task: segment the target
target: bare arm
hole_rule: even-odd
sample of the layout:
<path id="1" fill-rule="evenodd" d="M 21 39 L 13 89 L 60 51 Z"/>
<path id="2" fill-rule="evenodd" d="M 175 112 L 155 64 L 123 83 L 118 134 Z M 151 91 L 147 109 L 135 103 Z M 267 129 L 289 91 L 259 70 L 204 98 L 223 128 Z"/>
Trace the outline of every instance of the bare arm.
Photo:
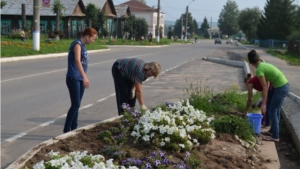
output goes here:
<path id="1" fill-rule="evenodd" d="M 85 88 L 89 88 L 90 83 L 83 69 L 81 62 L 81 48 L 79 44 L 77 44 L 74 46 L 75 62 L 76 66 L 81 75 L 82 75 L 83 79 L 83 84 Z"/>
<path id="2" fill-rule="evenodd" d="M 134 87 L 135 85 L 136 95 L 137 99 L 140 105 L 144 105 L 143 97 L 142 88 L 142 84 L 141 84 L 137 82 L 135 82 Z"/>
<path id="3" fill-rule="evenodd" d="M 268 96 L 268 83 L 266 81 L 265 76 L 262 76 L 258 77 L 262 87 L 263 88 L 262 95 L 263 101 L 262 99 L 261 110 L 262 114 L 265 114 L 266 112 L 267 94 Z"/>
<path id="4" fill-rule="evenodd" d="M 252 104 L 253 90 L 253 84 L 249 83 L 251 84 L 247 84 L 248 93 L 248 97 L 246 107 L 244 111 L 244 114 L 247 114 L 249 109 Z"/>

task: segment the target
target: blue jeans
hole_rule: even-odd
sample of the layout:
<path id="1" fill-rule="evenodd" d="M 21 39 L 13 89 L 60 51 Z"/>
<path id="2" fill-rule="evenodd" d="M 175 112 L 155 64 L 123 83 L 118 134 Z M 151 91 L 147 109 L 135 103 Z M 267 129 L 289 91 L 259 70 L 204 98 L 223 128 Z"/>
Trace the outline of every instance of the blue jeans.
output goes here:
<path id="1" fill-rule="evenodd" d="M 279 129 L 281 107 L 283 105 L 284 101 L 285 98 L 290 90 L 289 84 L 288 83 L 283 86 L 278 88 L 275 88 L 275 90 L 272 98 L 271 101 L 269 109 L 270 110 L 269 113 L 271 120 L 271 127 L 269 131 L 271 134 L 272 132 L 272 137 L 275 139 L 279 139 Z"/>
<path id="2" fill-rule="evenodd" d="M 263 125 L 268 126 L 270 125 L 270 112 L 269 110 L 271 101 L 275 90 L 273 86 L 272 88 L 269 88 L 267 98 L 267 103 L 266 107 L 267 109 L 266 114 L 264 118 L 265 118 L 267 119 L 263 119 Z"/>
<path id="3" fill-rule="evenodd" d="M 83 85 L 83 81 L 78 80 L 68 77 L 66 79 L 66 84 L 68 88 L 70 96 L 71 104 L 71 106 L 67 114 L 63 132 L 65 133 L 70 131 L 73 130 L 77 129 L 78 123 L 77 124 L 78 118 L 78 113 L 83 95 L 85 89 Z"/>

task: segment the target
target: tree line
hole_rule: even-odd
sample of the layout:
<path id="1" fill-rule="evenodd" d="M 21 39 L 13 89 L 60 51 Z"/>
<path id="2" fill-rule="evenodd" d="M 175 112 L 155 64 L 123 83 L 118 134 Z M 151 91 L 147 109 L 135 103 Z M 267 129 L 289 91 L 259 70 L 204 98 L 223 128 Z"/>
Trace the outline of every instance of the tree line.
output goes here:
<path id="1" fill-rule="evenodd" d="M 236 2 L 232 0 L 228 0 L 221 11 L 219 17 L 218 22 L 218 26 L 223 35 L 233 36 L 237 34 L 241 31 L 246 34 L 248 39 L 272 39 L 285 40 L 300 39 L 300 6 L 295 5 L 293 0 L 266 0 L 266 4 L 263 11 L 257 7 L 249 8 L 244 9 L 240 11 L 238 10 L 238 6 Z M 209 27 L 206 17 L 204 19 L 199 29 L 197 22 L 193 17 L 191 13 L 188 13 L 188 25 L 187 34 L 194 34 L 208 38 L 209 36 L 207 30 Z M 175 25 L 168 28 L 168 35 L 176 36 L 180 37 L 182 36 L 186 36 L 185 28 L 185 22 L 186 14 L 182 14 L 180 18 L 176 20 Z"/>

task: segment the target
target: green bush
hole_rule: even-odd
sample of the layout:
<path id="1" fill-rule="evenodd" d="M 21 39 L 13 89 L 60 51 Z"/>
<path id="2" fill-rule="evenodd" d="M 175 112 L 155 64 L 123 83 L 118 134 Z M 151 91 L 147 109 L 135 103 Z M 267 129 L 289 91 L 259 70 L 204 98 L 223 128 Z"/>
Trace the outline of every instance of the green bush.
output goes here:
<path id="1" fill-rule="evenodd" d="M 213 126 L 216 132 L 222 133 L 226 133 L 231 134 L 238 135 L 240 139 L 252 141 L 253 137 L 252 137 L 254 133 L 249 122 L 248 123 L 247 119 L 239 117 L 235 115 L 226 115 L 217 119 L 212 122 L 212 126 Z"/>

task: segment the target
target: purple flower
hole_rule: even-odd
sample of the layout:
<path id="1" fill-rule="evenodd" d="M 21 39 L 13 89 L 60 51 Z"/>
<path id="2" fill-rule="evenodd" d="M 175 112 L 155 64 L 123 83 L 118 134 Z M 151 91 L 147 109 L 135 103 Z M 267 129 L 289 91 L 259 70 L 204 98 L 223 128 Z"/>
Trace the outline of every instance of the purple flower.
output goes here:
<path id="1" fill-rule="evenodd" d="M 184 159 L 185 159 L 185 160 L 189 158 L 191 154 L 187 151 L 186 150 L 186 155 Z"/>
<path id="2" fill-rule="evenodd" d="M 151 157 L 152 157 L 156 156 L 156 152 L 155 151 L 151 153 Z"/>
<path id="3" fill-rule="evenodd" d="M 146 163 L 145 168 L 146 169 L 151 169 L 152 167 L 152 165 L 150 163 Z"/>
<path id="4" fill-rule="evenodd" d="M 166 158 L 164 159 L 163 160 L 163 164 L 168 165 L 170 163 L 168 159 Z"/>
<path id="5" fill-rule="evenodd" d="M 156 159 L 154 163 L 156 165 L 154 166 L 159 166 L 161 164 L 160 160 Z"/>
<path id="6" fill-rule="evenodd" d="M 159 153 L 161 158 L 164 158 L 165 156 L 165 152 L 164 154 L 161 150 Z"/>
<path id="7" fill-rule="evenodd" d="M 122 107 L 124 110 L 128 108 L 129 107 L 130 109 L 129 104 L 125 103 L 124 104 L 123 102 Z"/>

